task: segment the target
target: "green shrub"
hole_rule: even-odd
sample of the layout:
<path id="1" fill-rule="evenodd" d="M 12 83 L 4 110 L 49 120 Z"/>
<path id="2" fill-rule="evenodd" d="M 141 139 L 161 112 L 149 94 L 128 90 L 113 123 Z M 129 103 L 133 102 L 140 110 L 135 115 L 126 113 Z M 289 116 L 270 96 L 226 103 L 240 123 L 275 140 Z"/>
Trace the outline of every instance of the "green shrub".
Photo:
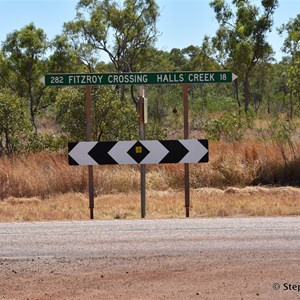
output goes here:
<path id="1" fill-rule="evenodd" d="M 7 89 L 1 89 L 0 92 L 0 155 L 6 154 L 10 155 L 14 152 L 19 150 L 28 133 L 31 131 L 31 127 L 25 105 L 19 97 Z"/>
<path id="2" fill-rule="evenodd" d="M 138 129 L 137 114 L 131 99 L 125 99 L 121 101 L 118 94 L 112 89 L 107 87 L 103 87 L 98 89 L 94 88 L 92 90 L 92 105 L 93 117 L 92 121 L 93 127 L 93 140 L 124 140 L 137 138 Z M 55 109 L 56 109 L 57 122 L 59 123 L 63 131 L 68 135 L 69 139 L 75 140 L 84 140 L 86 137 L 86 124 L 85 101 L 85 95 L 84 90 L 76 88 L 65 88 L 60 90 L 58 95 Z"/>
<path id="3" fill-rule="evenodd" d="M 237 141 L 241 140 L 244 136 L 247 129 L 253 127 L 254 116 L 252 112 L 246 113 L 239 111 L 235 111 L 233 112 L 226 112 L 223 116 L 209 119 L 204 125 L 203 129 L 204 129 L 206 137 L 211 140 L 219 141 L 223 139 L 223 140 L 228 141 Z"/>
<path id="4" fill-rule="evenodd" d="M 55 151 L 66 148 L 67 147 L 67 143 L 66 138 L 54 135 L 48 134 L 42 134 L 40 133 L 36 134 L 32 133 L 27 136 L 27 140 L 25 144 L 23 144 L 20 148 L 21 152 L 29 152 L 50 151 Z"/>

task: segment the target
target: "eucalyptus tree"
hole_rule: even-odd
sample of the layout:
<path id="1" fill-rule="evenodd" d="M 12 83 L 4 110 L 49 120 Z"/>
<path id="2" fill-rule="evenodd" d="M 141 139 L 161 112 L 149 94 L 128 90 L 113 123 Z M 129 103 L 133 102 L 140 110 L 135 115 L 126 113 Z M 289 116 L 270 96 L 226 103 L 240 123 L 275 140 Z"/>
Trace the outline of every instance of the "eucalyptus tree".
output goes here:
<path id="1" fill-rule="evenodd" d="M 250 81 L 251 75 L 257 63 L 261 61 L 269 61 L 272 57 L 273 51 L 271 46 L 267 41 L 267 34 L 272 30 L 273 22 L 273 15 L 278 5 L 278 0 L 261 0 L 261 6 L 259 7 L 251 2 L 251 0 L 232 0 L 231 6 L 224 0 L 212 0 L 209 5 L 214 9 L 216 18 L 220 25 L 213 40 L 213 43 L 218 52 L 216 56 L 225 67 L 230 67 L 238 76 L 243 85 L 244 99 L 244 105 L 245 111 L 248 111 L 251 95 Z"/>
<path id="2" fill-rule="evenodd" d="M 8 88 L 0 88 L 0 156 L 4 154 L 11 155 L 15 151 L 19 149 L 27 134 L 30 129 L 30 124 L 29 120 L 26 116 L 28 113 L 25 106 L 20 97 L 19 97 Z"/>
<path id="3" fill-rule="evenodd" d="M 47 52 L 49 45 L 45 32 L 41 29 L 38 28 L 32 23 L 19 30 L 16 30 L 7 35 L 6 39 L 3 43 L 2 48 L 3 55 L 0 57 L 1 61 L 0 68 L 0 79 L 2 82 L 3 86 L 10 88 L 14 92 L 29 105 L 30 119 L 37 133 L 36 116 L 39 110 L 49 105 L 48 101 L 43 97 L 44 95 L 45 86 L 39 83 L 40 78 L 47 72 L 48 63 L 47 56 Z"/>
<path id="4" fill-rule="evenodd" d="M 113 64 L 116 72 L 137 72 L 143 70 L 151 58 L 151 51 L 148 50 L 154 46 L 158 32 L 157 33 L 156 25 L 159 15 L 158 6 L 154 0 L 126 0 L 122 1 L 96 0 L 80 0 L 77 5 L 76 10 L 76 18 L 72 21 L 64 24 L 65 33 L 68 35 L 81 59 L 88 65 L 93 66 L 99 61 L 99 55 L 106 55 Z"/>
<path id="5" fill-rule="evenodd" d="M 282 48 L 284 52 L 290 56 L 290 64 L 288 70 L 288 80 L 287 85 L 290 90 L 290 116 L 293 116 L 294 107 L 294 103 L 293 98 L 298 98 L 298 104 L 300 110 L 300 14 L 298 14 L 296 18 L 290 19 L 288 23 L 281 26 L 278 31 L 281 35 L 285 31 L 287 34 Z"/>
<path id="6" fill-rule="evenodd" d="M 136 139 L 138 133 L 136 120 L 133 106 L 130 99 L 126 99 L 122 102 L 118 101 L 114 96 L 114 92 L 107 86 L 92 90 L 92 96 L 94 101 L 92 102 L 93 116 L 93 140 L 127 140 Z M 84 139 L 86 135 L 86 121 L 83 117 L 85 114 L 85 102 L 81 100 L 84 99 L 84 89 L 80 89 L 73 87 L 65 87 L 58 90 L 57 100 L 55 104 L 56 112 L 56 120 L 60 125 L 65 134 L 71 139 L 78 140 Z"/>
<path id="7" fill-rule="evenodd" d="M 70 43 L 67 34 L 62 34 L 60 35 L 56 35 L 51 42 L 51 54 L 49 55 L 48 72 L 65 73 L 79 72 L 84 70 L 84 65 L 80 59 Z"/>
<path id="8" fill-rule="evenodd" d="M 29 109 L 29 117 L 35 133 L 37 135 L 37 115 L 56 101 L 56 89 L 47 89 L 39 80 L 48 72 L 63 72 L 78 70 L 80 63 L 78 59 L 65 36 L 56 36 L 53 41 L 49 41 L 46 34 L 43 29 L 37 28 L 32 22 L 19 30 L 16 30 L 8 34 L 2 45 L 0 56 L 0 81 L 3 87 L 8 88 L 19 97 Z"/>

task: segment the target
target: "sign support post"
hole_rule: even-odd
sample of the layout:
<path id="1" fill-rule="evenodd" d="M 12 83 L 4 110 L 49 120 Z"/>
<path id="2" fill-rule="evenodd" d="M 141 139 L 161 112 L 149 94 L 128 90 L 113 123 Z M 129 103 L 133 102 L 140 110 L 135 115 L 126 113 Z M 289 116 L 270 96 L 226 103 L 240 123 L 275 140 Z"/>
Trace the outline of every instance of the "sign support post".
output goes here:
<path id="1" fill-rule="evenodd" d="M 91 94 L 91 86 L 86 86 L 86 116 L 87 126 L 86 131 L 87 141 L 92 141 L 92 115 Z M 94 219 L 94 185 L 93 170 L 93 166 L 89 165 L 88 168 L 88 175 L 89 195 L 89 201 L 90 215 L 90 219 Z"/>
<path id="2" fill-rule="evenodd" d="M 140 140 L 145 140 L 145 124 L 144 107 L 145 91 L 145 87 L 143 86 L 139 86 L 139 99 L 138 106 L 139 126 L 139 130 Z M 141 186 L 141 218 L 145 218 L 146 214 L 146 168 L 145 164 L 141 164 L 140 166 Z"/>
<path id="3" fill-rule="evenodd" d="M 186 213 L 186 217 L 189 217 L 190 207 L 190 189 L 189 170 L 189 164 L 187 163 L 184 164 L 185 190 L 185 203 Z M 189 134 L 188 115 L 188 84 L 184 84 L 183 88 L 184 92 L 184 139 L 188 139 L 189 138 Z"/>

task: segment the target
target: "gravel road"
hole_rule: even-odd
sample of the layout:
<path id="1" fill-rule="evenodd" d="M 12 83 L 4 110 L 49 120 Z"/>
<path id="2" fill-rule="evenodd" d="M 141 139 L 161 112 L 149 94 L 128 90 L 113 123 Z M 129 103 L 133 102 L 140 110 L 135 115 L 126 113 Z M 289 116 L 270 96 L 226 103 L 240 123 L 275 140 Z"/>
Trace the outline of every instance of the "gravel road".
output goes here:
<path id="1" fill-rule="evenodd" d="M 8 223 L 0 223 L 0 299 L 160 299 L 300 299 L 300 217 L 289 217 L 287 218 L 240 218 L 206 219 L 136 220 L 90 221 Z"/>

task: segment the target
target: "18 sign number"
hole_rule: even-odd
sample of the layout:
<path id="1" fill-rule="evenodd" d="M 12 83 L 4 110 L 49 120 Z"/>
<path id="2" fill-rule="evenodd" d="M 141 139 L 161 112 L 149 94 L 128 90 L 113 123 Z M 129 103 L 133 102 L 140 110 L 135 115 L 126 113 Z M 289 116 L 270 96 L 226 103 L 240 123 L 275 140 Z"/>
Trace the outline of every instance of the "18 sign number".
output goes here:
<path id="1" fill-rule="evenodd" d="M 220 80 L 222 81 L 226 81 L 227 80 L 227 76 L 224 72 L 224 74 L 220 74 Z"/>

